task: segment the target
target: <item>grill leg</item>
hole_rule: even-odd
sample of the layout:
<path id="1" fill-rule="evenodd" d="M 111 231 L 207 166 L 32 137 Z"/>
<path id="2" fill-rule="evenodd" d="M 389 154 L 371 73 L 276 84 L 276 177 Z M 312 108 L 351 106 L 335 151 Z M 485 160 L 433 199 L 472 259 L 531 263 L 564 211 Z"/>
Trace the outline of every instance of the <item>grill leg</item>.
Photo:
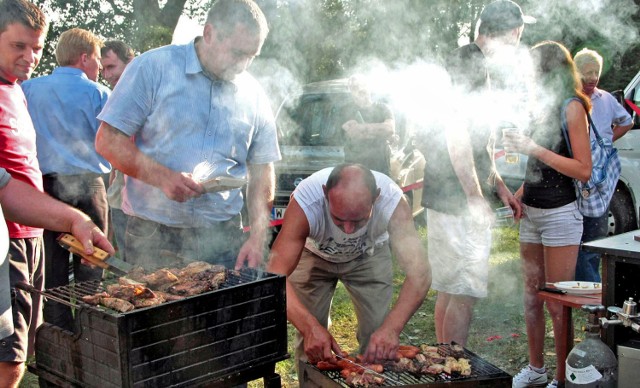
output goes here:
<path id="1" fill-rule="evenodd" d="M 276 373 L 271 374 L 263 377 L 264 387 L 265 388 L 281 388 L 281 380 L 280 375 Z"/>

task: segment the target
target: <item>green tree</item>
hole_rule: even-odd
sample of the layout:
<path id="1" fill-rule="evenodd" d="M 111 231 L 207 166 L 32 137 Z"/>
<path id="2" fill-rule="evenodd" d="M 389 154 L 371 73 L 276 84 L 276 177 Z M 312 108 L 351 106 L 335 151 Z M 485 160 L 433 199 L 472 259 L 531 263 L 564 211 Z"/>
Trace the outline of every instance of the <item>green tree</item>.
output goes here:
<path id="1" fill-rule="evenodd" d="M 256 0 L 267 16 L 271 31 L 254 70 L 259 71 L 262 63 L 276 64 L 285 69 L 300 83 L 345 76 L 352 71 L 375 62 L 391 68 L 398 68 L 416 61 L 438 61 L 457 46 L 462 38 L 473 38 L 476 22 L 483 7 L 489 0 Z M 539 22 L 524 29 L 523 44 L 530 45 L 545 39 L 559 40 L 574 53 L 586 46 L 600 51 L 605 58 L 602 86 L 609 89 L 622 88 L 638 70 L 640 47 L 637 43 L 640 0 L 519 0 L 525 12 L 537 18 Z M 202 23 L 212 0 L 33 0 L 53 18 L 42 64 L 38 69 L 38 73 L 47 73 L 56 65 L 52 50 L 61 31 L 74 27 L 86 28 L 106 39 L 121 39 L 128 42 L 139 52 L 169 43 L 181 13 Z"/>
<path id="2" fill-rule="evenodd" d="M 56 65 L 54 53 L 56 43 L 60 34 L 66 30 L 75 27 L 83 28 L 91 31 L 104 39 L 120 39 L 128 43 L 138 52 L 143 52 L 151 48 L 171 43 L 172 36 L 179 18 L 183 13 L 193 18 L 203 18 L 210 2 L 199 0 L 72 0 L 35 0 L 34 3 L 41 7 L 51 19 L 51 25 L 42 62 L 37 70 L 39 74 L 49 73 Z"/>

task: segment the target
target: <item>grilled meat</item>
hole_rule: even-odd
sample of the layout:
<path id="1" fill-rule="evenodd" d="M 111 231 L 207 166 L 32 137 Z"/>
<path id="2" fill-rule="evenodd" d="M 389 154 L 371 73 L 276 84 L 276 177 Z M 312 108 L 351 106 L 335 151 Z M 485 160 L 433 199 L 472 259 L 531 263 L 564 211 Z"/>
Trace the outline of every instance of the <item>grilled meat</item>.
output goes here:
<path id="1" fill-rule="evenodd" d="M 120 312 L 127 312 L 132 310 L 136 307 L 131 303 L 123 299 L 108 297 L 100 297 L 100 304 L 104 306 Z"/>
<path id="2" fill-rule="evenodd" d="M 217 289 L 222 284 L 227 280 L 226 271 L 217 271 L 209 269 L 195 274 L 179 281 L 167 288 L 167 292 L 172 294 L 184 296 L 190 296 Z"/>
<path id="3" fill-rule="evenodd" d="M 118 284 L 106 285 L 107 291 L 98 294 L 85 296 L 81 299 L 86 303 L 94 305 L 98 304 L 124 312 L 131 311 L 127 309 L 150 307 L 169 301 L 182 299 L 187 296 L 191 296 L 218 289 L 227 279 L 227 272 L 223 266 L 210 264 L 202 262 L 194 262 L 181 269 L 160 269 L 146 276 L 143 270 L 135 269 L 129 273 L 127 277 L 123 277 L 118 280 Z M 109 305 L 102 302 L 106 299 L 117 299 L 129 303 L 126 305 L 108 300 Z"/>
<path id="4" fill-rule="evenodd" d="M 89 295 L 82 296 L 82 301 L 88 304 L 93 305 L 95 306 L 100 304 L 100 302 L 101 298 L 106 297 L 110 297 L 109 293 L 103 292 L 102 292 L 97 294 Z"/>
<path id="5" fill-rule="evenodd" d="M 431 365 L 426 365 L 421 369 L 421 373 L 436 375 L 437 375 L 444 372 L 445 365 L 441 364 L 429 364 Z"/>
<path id="6" fill-rule="evenodd" d="M 348 369 L 341 370 L 341 375 L 345 380 L 348 385 L 352 387 L 374 387 L 381 386 L 384 382 L 384 377 L 379 375 L 374 374 L 370 372 L 364 371 L 360 373 L 356 371 Z"/>
<path id="7" fill-rule="evenodd" d="M 385 368 L 386 368 L 394 372 L 399 373 L 406 372 L 415 373 L 419 372 L 419 370 L 414 362 L 410 359 L 402 356 L 399 360 L 395 361 L 389 361 L 385 364 Z"/>
<path id="8" fill-rule="evenodd" d="M 178 277 L 171 272 L 167 269 L 160 269 L 150 274 L 143 276 L 142 281 L 147 284 L 151 288 L 156 289 L 160 289 L 166 285 L 170 285 L 178 281 Z"/>
<path id="9" fill-rule="evenodd" d="M 188 277 L 199 274 L 205 271 L 218 272 L 225 272 L 225 267 L 221 265 L 215 265 L 200 261 L 196 261 L 198 262 L 193 262 L 189 263 L 186 267 L 178 271 L 177 277 Z"/>

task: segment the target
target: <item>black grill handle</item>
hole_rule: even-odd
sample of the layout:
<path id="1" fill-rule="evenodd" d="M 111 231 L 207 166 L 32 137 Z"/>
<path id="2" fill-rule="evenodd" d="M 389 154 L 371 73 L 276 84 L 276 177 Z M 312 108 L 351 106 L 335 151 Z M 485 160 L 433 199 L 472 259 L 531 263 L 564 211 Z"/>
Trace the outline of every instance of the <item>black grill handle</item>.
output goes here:
<path id="1" fill-rule="evenodd" d="M 77 307 L 69 301 L 46 293 L 26 283 L 22 282 L 17 282 L 14 287 L 30 293 L 34 293 L 44 297 L 48 299 L 65 305 L 71 307 Z"/>

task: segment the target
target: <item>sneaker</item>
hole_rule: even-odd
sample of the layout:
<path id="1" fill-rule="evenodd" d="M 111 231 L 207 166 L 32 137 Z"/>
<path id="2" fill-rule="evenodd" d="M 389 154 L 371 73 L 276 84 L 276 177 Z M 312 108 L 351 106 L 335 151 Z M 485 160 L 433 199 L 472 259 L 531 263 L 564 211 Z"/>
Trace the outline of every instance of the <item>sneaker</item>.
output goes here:
<path id="1" fill-rule="evenodd" d="M 546 371 L 543 373 L 539 373 L 530 368 L 530 366 L 526 366 L 513 378 L 512 387 L 515 388 L 540 387 L 544 387 L 547 383 L 547 375 Z"/>
<path id="2" fill-rule="evenodd" d="M 558 384 L 559 384 L 557 380 L 555 380 L 555 379 L 551 381 L 547 386 L 547 388 L 558 388 Z"/>

